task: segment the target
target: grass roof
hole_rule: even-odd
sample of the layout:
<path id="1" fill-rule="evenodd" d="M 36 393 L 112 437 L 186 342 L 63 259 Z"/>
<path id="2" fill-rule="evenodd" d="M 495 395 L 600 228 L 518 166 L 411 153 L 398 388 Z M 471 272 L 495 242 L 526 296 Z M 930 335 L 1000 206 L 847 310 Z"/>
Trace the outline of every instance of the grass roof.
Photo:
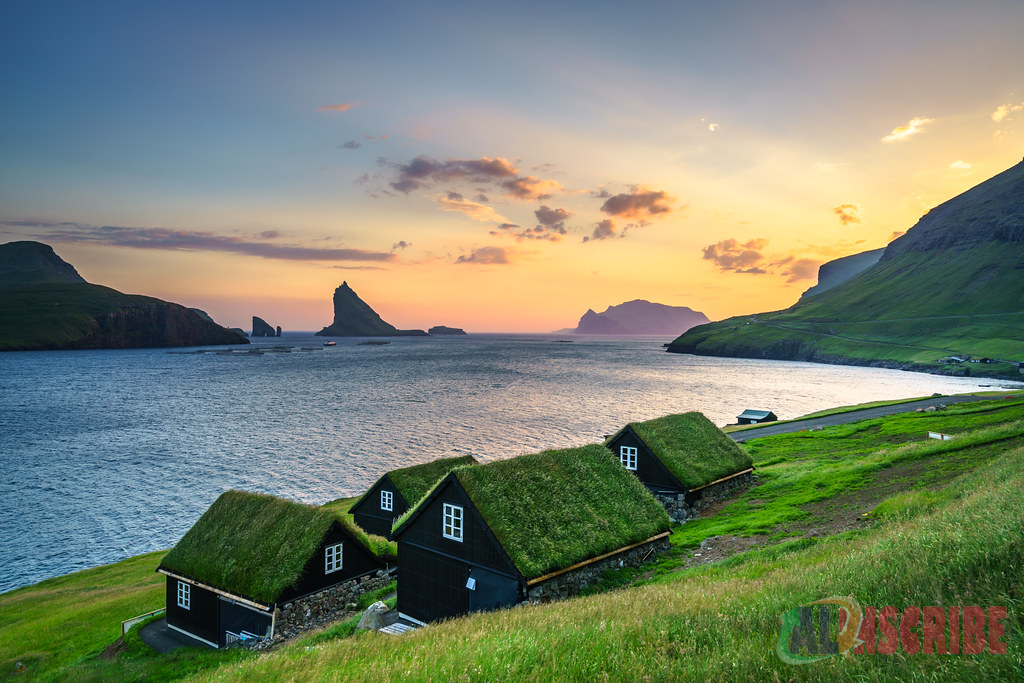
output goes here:
<path id="1" fill-rule="evenodd" d="M 379 555 L 379 548 L 342 513 L 320 507 L 307 505 L 269 495 L 232 490 L 221 495 L 163 559 L 160 568 L 266 604 L 273 603 L 287 589 L 296 585 L 301 578 L 303 568 L 318 547 L 326 531 L 337 520 L 372 552 Z"/>
<path id="2" fill-rule="evenodd" d="M 752 458 L 731 439 L 700 412 L 691 412 L 683 414 L 670 415 L 643 422 L 634 422 L 629 425 L 678 480 L 686 487 L 692 489 L 703 486 L 721 478 L 752 467 Z"/>
<path id="3" fill-rule="evenodd" d="M 430 491 L 436 483 L 452 470 L 458 467 L 478 464 L 472 455 L 443 458 L 422 464 L 389 471 L 387 475 L 391 479 L 398 491 L 410 506 L 411 508 Z"/>
<path id="4" fill-rule="evenodd" d="M 528 580 L 649 538 L 670 529 L 670 520 L 662 507 L 636 478 L 625 470 L 607 449 L 595 444 L 578 448 L 548 451 L 478 466 L 457 469 L 453 472 L 516 566 Z"/>

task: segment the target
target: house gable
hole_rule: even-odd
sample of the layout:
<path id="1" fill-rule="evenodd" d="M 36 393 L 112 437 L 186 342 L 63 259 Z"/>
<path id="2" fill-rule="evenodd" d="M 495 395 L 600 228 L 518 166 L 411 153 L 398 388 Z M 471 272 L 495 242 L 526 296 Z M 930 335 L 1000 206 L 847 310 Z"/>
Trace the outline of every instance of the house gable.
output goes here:
<path id="1" fill-rule="evenodd" d="M 384 474 L 349 510 L 358 525 L 367 532 L 384 537 L 388 537 L 394 521 L 408 510 L 410 504 L 402 495 L 388 474 Z M 382 492 L 391 493 L 391 511 L 385 510 L 382 504 Z"/>
<path id="2" fill-rule="evenodd" d="M 616 458 L 622 462 L 621 447 L 636 448 L 636 470 L 629 470 L 646 486 L 653 491 L 660 493 L 679 493 L 686 492 L 687 488 L 674 476 L 631 426 L 627 426 L 610 439 L 606 445 Z"/>
<path id="3" fill-rule="evenodd" d="M 305 564 L 299 582 L 282 593 L 277 602 L 282 603 L 316 592 L 328 587 L 345 581 L 372 573 L 384 568 L 384 562 L 372 553 L 345 528 L 336 521 L 327 531 L 316 550 Z M 328 547 L 333 548 L 340 545 L 341 568 L 327 572 L 326 559 L 326 551 Z"/>

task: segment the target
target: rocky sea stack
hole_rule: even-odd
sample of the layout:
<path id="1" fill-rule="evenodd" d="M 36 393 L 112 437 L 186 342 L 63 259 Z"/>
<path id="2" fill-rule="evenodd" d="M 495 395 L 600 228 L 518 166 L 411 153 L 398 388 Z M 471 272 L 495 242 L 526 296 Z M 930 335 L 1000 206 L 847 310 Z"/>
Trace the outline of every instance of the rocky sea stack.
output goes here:
<path id="1" fill-rule="evenodd" d="M 161 347 L 233 344 L 248 344 L 246 337 L 224 328 L 192 309 L 150 297 L 124 294 L 110 288 L 88 283 L 47 245 L 38 242 L 22 241 L 0 245 L 0 351 Z"/>
<path id="2" fill-rule="evenodd" d="M 453 336 L 466 335 L 466 332 L 460 328 L 454 328 L 442 325 L 431 327 L 428 331 L 429 335 L 434 336 L 455 335 Z"/>
<path id="3" fill-rule="evenodd" d="M 252 323 L 252 337 L 281 337 L 281 329 L 279 325 L 276 330 L 260 317 L 253 316 Z"/>
<path id="4" fill-rule="evenodd" d="M 423 330 L 400 330 L 386 322 L 348 286 L 346 281 L 335 290 L 333 298 L 334 308 L 334 319 L 332 324 L 317 332 L 316 336 L 360 337 L 367 336 L 428 336 Z"/>

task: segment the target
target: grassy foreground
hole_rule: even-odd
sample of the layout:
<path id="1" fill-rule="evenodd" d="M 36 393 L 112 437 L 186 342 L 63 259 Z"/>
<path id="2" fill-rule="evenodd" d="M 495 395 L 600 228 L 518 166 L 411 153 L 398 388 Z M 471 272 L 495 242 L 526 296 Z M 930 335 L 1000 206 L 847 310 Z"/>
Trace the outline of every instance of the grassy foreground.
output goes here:
<path id="1" fill-rule="evenodd" d="M 675 529 L 674 549 L 642 574 L 607 577 L 606 586 L 632 581 L 640 584 L 558 604 L 516 608 L 444 622 L 401 637 L 353 632 L 351 624 L 341 624 L 263 655 L 198 650 L 161 655 L 148 652 L 133 633 L 105 659 L 97 656 L 118 638 L 120 620 L 162 605 L 163 582 L 152 572 L 163 554 L 152 554 L 42 583 L 0 596 L 0 673 L 28 680 L 602 680 L 1024 680 L 1024 577 L 1024 399 L 958 405 L 935 413 L 914 413 L 751 441 L 745 447 L 754 459 L 760 484 L 706 516 Z M 852 594 L 863 606 L 907 606 L 1006 605 L 1005 654 L 955 655 L 860 655 L 795 666 L 780 661 L 775 650 L 783 613 L 811 600 Z M 747 540 L 753 549 L 713 564 L 688 566 L 700 540 L 714 536 Z M 958 435 L 950 442 L 922 438 L 929 429 Z M 21 675 L 12 672 L 18 660 L 28 668 Z"/>

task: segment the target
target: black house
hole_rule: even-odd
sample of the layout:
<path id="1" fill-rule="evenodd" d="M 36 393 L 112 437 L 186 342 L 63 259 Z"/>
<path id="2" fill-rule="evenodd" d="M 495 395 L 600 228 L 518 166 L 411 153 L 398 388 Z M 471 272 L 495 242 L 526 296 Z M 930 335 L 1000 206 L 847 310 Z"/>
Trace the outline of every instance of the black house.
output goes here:
<path id="1" fill-rule="evenodd" d="M 752 466 L 752 460 L 739 446 L 698 411 L 683 414 L 670 415 L 644 422 L 629 423 L 609 438 L 605 444 L 619 460 L 623 467 L 634 474 L 652 493 L 663 495 L 689 494 L 725 478 L 748 472 Z"/>
<path id="2" fill-rule="evenodd" d="M 395 521 L 424 496 L 438 480 L 457 467 L 478 464 L 472 456 L 445 458 L 422 464 L 390 471 L 383 475 L 349 510 L 357 524 L 368 533 L 388 537 Z"/>
<path id="3" fill-rule="evenodd" d="M 368 543 L 365 535 L 341 514 L 271 496 L 232 490 L 221 495 L 162 560 L 157 571 L 166 575 L 166 618 L 168 627 L 218 649 L 248 636 L 269 637 L 274 634 L 278 607 L 348 581 L 374 573 L 386 566 L 381 558 Z"/>
<path id="4" fill-rule="evenodd" d="M 747 409 L 737 417 L 737 424 L 741 425 L 777 421 L 777 417 L 773 412 L 766 410 Z"/>
<path id="5" fill-rule="evenodd" d="M 483 465 L 453 469 L 394 529 L 399 555 L 398 609 L 404 618 L 423 623 L 467 613 L 513 605 L 537 594 L 572 573 L 598 566 L 597 562 L 639 561 L 665 542 L 671 522 L 658 502 L 599 445 L 546 452 Z M 579 573 L 571 581 L 577 588 Z"/>

